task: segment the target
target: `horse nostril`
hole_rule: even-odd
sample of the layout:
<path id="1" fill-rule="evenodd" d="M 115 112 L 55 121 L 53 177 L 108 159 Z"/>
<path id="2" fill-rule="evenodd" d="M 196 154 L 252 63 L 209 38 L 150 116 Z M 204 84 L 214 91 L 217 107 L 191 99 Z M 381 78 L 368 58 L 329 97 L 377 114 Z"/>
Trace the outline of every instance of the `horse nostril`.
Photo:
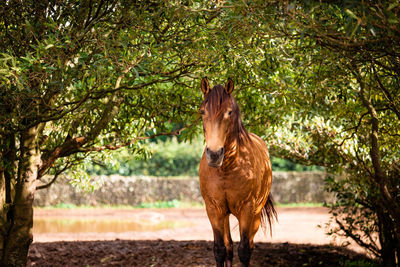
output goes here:
<path id="1" fill-rule="evenodd" d="M 220 160 L 224 153 L 224 148 L 219 149 L 215 151 L 211 150 L 208 148 L 206 148 L 206 152 L 207 158 L 213 161 L 217 161 Z"/>

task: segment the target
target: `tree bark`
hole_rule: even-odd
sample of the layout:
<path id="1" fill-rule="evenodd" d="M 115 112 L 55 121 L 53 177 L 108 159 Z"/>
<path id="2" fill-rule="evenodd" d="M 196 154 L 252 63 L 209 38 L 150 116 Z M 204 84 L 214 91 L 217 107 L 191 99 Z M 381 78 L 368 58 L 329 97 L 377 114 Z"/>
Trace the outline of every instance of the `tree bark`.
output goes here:
<path id="1" fill-rule="evenodd" d="M 13 196 L 12 188 L 11 184 L 15 174 L 15 161 L 16 157 L 15 136 L 14 134 L 8 134 L 4 135 L 0 141 L 1 155 L 1 161 L 0 184 L 0 211 L 1 209 L 0 218 L 0 264 L 2 261 L 3 256 L 6 237 L 10 226 L 10 222 L 8 221 L 11 204 L 11 200 Z"/>
<path id="2" fill-rule="evenodd" d="M 0 266 L 26 266 L 29 247 L 32 242 L 33 210 L 33 203 L 40 158 L 38 143 L 38 126 L 29 129 L 21 133 L 20 140 L 20 151 L 21 155 L 19 160 L 18 171 L 14 177 L 16 181 L 15 190 L 15 195 L 8 209 L 1 208 L 2 212 L 5 211 L 6 222 L 1 224 L 5 231 L 1 231 L 2 247 L 1 259 Z"/>
<path id="3" fill-rule="evenodd" d="M 0 266 L 2 266 L 1 262 L 3 257 L 2 257 L 4 249 L 4 235 L 6 228 L 6 224 L 5 226 L 6 220 L 5 205 L 5 179 L 4 172 L 2 169 L 0 172 Z M 0 156 L 2 156 L 1 153 Z"/>
<path id="4" fill-rule="evenodd" d="M 377 212 L 380 230 L 380 234 L 379 236 L 381 247 L 381 257 L 383 261 L 383 267 L 396 267 L 396 248 L 397 250 L 396 244 L 397 240 L 393 238 L 396 236 L 393 232 L 394 227 L 390 217 L 386 215 L 381 211 Z"/>

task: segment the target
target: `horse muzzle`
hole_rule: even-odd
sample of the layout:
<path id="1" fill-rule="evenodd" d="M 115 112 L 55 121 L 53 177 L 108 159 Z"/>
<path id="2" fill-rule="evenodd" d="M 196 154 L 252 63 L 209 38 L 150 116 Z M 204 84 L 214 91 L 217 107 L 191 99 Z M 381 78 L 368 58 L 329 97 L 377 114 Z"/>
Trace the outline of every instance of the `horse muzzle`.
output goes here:
<path id="1" fill-rule="evenodd" d="M 219 167 L 222 165 L 224 157 L 224 149 L 222 146 L 222 148 L 216 151 L 213 151 L 208 148 L 206 148 L 206 156 L 208 164 L 211 167 Z"/>

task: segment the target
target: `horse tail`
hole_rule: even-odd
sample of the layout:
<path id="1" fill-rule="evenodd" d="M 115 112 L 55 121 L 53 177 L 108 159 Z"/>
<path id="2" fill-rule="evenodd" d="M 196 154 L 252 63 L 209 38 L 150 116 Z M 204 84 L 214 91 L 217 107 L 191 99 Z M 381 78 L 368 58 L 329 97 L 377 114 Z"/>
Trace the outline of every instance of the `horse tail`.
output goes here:
<path id="1" fill-rule="evenodd" d="M 270 235 L 272 236 L 272 225 L 274 218 L 277 222 L 278 220 L 277 213 L 274 206 L 274 202 L 271 194 L 269 194 L 266 202 L 261 212 L 261 225 L 265 233 L 266 226 L 267 228 L 267 223 L 268 223 L 270 231 Z"/>

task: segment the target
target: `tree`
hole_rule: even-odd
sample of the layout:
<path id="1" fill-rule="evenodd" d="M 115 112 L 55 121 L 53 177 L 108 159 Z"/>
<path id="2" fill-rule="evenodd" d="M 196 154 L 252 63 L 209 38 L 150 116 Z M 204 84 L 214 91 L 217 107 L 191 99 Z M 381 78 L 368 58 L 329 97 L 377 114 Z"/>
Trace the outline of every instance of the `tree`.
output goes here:
<path id="1" fill-rule="evenodd" d="M 0 11 L 0 211 L 0 266 L 25 266 L 29 246 L 32 241 L 32 206 L 35 190 L 51 185 L 62 172 L 75 166 L 96 152 L 127 147 L 134 153 L 143 153 L 140 140 L 162 135 L 177 135 L 191 123 L 196 122 L 197 105 L 200 101 L 200 94 L 193 93 L 194 82 L 198 72 L 206 67 L 206 62 L 218 57 L 219 53 L 205 54 L 206 49 L 218 51 L 213 43 L 206 40 L 213 28 L 209 25 L 218 13 L 218 8 L 204 4 L 201 11 L 198 3 L 181 4 L 174 1 L 37 1 L 3 1 Z M 45 174 L 52 174 L 54 178 L 46 184 L 38 185 Z M 171 123 L 186 126 L 180 129 L 170 128 Z M 193 129 L 184 133 L 190 137 L 193 133 Z"/>
<path id="2" fill-rule="evenodd" d="M 246 55 L 251 68 L 244 69 L 251 74 L 244 75 L 243 86 L 253 87 L 242 93 L 243 98 L 252 99 L 245 104 L 243 113 L 251 114 L 250 122 L 254 130 L 269 140 L 273 154 L 296 159 L 306 164 L 314 164 L 326 167 L 332 174 L 339 174 L 342 178 L 327 179 L 327 189 L 337 194 L 337 202 L 330 205 L 334 223 L 330 233 L 348 236 L 372 254 L 381 258 L 385 266 L 399 266 L 400 260 L 400 134 L 400 50 L 399 3 L 379 1 L 331 1 L 324 3 L 317 1 L 297 1 L 275 4 L 271 13 L 270 3 L 254 2 L 242 5 L 240 13 L 251 23 L 246 23 L 248 32 L 252 33 L 247 41 L 253 52 Z"/>

